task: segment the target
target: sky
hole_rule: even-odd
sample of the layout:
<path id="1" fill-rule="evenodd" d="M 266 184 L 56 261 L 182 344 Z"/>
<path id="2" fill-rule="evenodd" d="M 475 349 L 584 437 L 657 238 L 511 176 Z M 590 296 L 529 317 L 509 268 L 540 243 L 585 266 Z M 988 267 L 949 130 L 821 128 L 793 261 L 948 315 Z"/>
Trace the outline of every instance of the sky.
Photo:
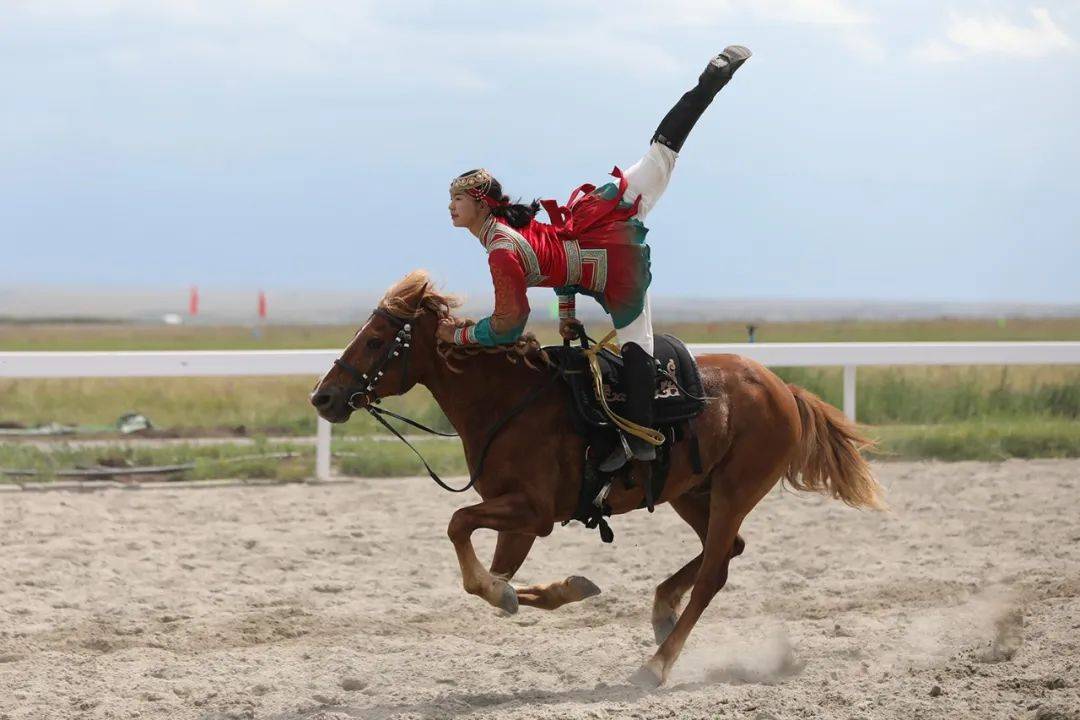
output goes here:
<path id="1" fill-rule="evenodd" d="M 613 165 L 628 167 L 642 155 L 660 118 L 724 45 L 742 43 L 755 53 L 708 110 L 683 148 L 669 189 L 649 217 L 655 294 L 674 296 L 1076 303 L 1080 289 L 1080 2 L 965 0 L 625 0 L 621 3 L 315 0 L 0 0 L 0 283 L 113 288 L 199 286 L 371 291 L 385 288 L 413 268 L 426 267 L 447 290 L 489 292 L 486 258 L 477 240 L 448 222 L 448 180 L 473 167 L 488 167 L 513 197 L 566 197 L 581 182 L 602 182 Z"/>

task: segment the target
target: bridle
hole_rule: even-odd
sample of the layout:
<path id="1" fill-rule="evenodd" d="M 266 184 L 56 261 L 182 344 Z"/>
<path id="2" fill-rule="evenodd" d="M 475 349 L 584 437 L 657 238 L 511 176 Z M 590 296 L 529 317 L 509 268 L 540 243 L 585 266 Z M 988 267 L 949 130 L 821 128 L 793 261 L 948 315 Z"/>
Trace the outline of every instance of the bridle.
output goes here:
<path id="1" fill-rule="evenodd" d="M 431 434 L 447 437 L 458 437 L 458 433 L 445 433 L 426 426 L 413 420 L 378 406 L 381 400 L 375 388 L 383 378 L 386 367 L 394 358 L 401 357 L 404 365 L 398 394 L 403 394 L 408 388 L 408 374 L 412 332 L 411 322 L 398 316 L 379 306 L 372 313 L 385 319 L 398 329 L 393 341 L 367 372 L 362 372 L 342 358 L 335 359 L 334 364 L 352 376 L 360 384 L 344 388 L 348 395 L 347 406 L 353 410 L 365 410 L 377 421 L 406 444 L 417 455 L 434 481 L 446 490 L 453 492 L 463 492 L 471 488 L 475 481 L 475 476 L 464 488 L 454 488 L 443 482 L 413 445 L 381 416 L 388 415 Z M 365 404 L 357 403 L 359 397 Z"/>
<path id="2" fill-rule="evenodd" d="M 409 320 L 397 316 L 378 306 L 372 313 L 387 320 L 398 329 L 393 341 L 367 372 L 362 372 L 341 358 L 335 359 L 334 364 L 350 375 L 358 384 L 344 389 L 348 395 L 347 406 L 353 410 L 364 410 L 410 448 L 422 462 L 433 480 L 445 490 L 458 493 L 468 491 L 477 481 L 482 471 L 487 452 L 499 431 L 515 416 L 527 407 L 559 377 L 559 372 L 552 372 L 545 383 L 533 387 L 519 403 L 490 427 L 474 467 L 471 471 L 469 482 L 461 488 L 455 488 L 445 483 L 435 472 L 412 444 L 384 419 L 383 415 L 388 415 L 426 432 L 444 437 L 458 437 L 458 433 L 447 433 L 435 430 L 408 418 L 378 406 L 381 400 L 376 391 L 376 387 L 383 377 L 387 365 L 396 357 L 402 357 L 403 371 L 398 394 L 403 394 L 408 388 L 408 375 L 412 330 Z M 367 404 L 357 403 L 358 398 Z"/>
<path id="3" fill-rule="evenodd" d="M 403 371 L 398 394 L 406 392 L 408 382 L 409 352 L 411 345 L 411 323 L 378 306 L 372 313 L 385 319 L 398 329 L 394 339 L 380 357 L 365 374 L 341 358 L 335 359 L 334 364 L 352 376 L 359 384 L 345 388 L 348 395 L 347 405 L 353 410 L 359 410 L 365 407 L 356 403 L 357 397 L 367 402 L 367 407 L 378 404 L 381 400 L 375 389 L 377 385 L 382 379 L 386 367 L 394 357 L 403 356 Z"/>

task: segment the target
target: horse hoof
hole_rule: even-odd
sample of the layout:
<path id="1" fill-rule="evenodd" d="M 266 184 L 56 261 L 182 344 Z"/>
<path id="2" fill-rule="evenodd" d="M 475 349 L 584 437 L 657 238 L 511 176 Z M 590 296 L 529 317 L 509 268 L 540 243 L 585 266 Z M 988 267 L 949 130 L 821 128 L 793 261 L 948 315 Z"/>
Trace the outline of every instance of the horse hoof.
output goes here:
<path id="1" fill-rule="evenodd" d="M 601 594 L 601 589 L 587 578 L 580 576 L 571 576 L 565 580 L 567 586 L 573 590 L 580 600 L 581 600 Z"/>
<path id="2" fill-rule="evenodd" d="M 743 538 L 739 535 L 737 535 L 733 543 L 733 546 L 731 554 L 731 558 L 737 557 L 743 553 L 745 549 L 745 542 Z"/>
<path id="3" fill-rule="evenodd" d="M 630 678 L 630 683 L 636 687 L 643 690 L 653 690 L 659 687 L 663 681 L 659 674 L 650 667 L 650 662 L 639 668 Z"/>
<path id="4" fill-rule="evenodd" d="M 517 613 L 519 608 L 519 603 L 517 593 L 513 587 L 508 583 L 502 582 L 503 587 L 498 605 L 499 608 L 512 615 Z"/>
<path id="5" fill-rule="evenodd" d="M 654 618 L 653 621 L 654 636 L 657 644 L 662 644 L 672 632 L 674 630 L 678 617 L 674 612 L 662 618 Z"/>

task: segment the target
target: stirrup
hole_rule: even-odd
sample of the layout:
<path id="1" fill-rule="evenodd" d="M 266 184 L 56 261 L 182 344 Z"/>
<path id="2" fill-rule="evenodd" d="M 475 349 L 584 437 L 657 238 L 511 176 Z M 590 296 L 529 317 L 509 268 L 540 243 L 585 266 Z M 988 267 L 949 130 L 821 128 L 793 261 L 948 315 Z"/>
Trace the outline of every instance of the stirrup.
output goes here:
<path id="1" fill-rule="evenodd" d="M 621 443 L 597 466 L 600 471 L 608 473 L 614 472 L 624 466 L 633 456 L 631 449 L 624 433 L 620 431 L 617 432 Z"/>
<path id="2" fill-rule="evenodd" d="M 641 438 L 635 438 L 629 440 L 631 454 L 635 460 L 650 462 L 656 459 L 656 447 Z"/>

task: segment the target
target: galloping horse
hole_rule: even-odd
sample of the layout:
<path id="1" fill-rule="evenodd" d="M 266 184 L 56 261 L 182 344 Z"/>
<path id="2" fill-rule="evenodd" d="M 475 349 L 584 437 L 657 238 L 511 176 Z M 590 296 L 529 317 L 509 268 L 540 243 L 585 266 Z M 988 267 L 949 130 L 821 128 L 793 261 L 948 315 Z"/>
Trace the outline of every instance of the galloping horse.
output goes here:
<path id="1" fill-rule="evenodd" d="M 529 351 L 521 346 L 451 358 L 449 346 L 440 347 L 435 335 L 439 321 L 450 317 L 457 300 L 432 290 L 426 273 L 416 270 L 392 288 L 312 393 L 310 400 L 324 419 L 338 424 L 382 396 L 402 394 L 417 383 L 427 387 L 460 436 L 481 502 L 454 512 L 448 527 L 467 591 L 513 614 L 521 604 L 549 610 L 598 594 L 599 589 L 583 576 L 515 590 L 509 583 L 538 537 L 549 536 L 555 523 L 569 519 L 576 509 L 584 462 L 584 440 L 574 429 L 569 391 L 563 382 L 550 382 L 550 370 L 509 357 Z M 659 648 L 631 679 L 642 687 L 664 683 L 694 625 L 727 578 L 729 561 L 745 549 L 738 532 L 745 517 L 782 476 L 797 489 L 824 493 L 855 507 L 882 508 L 878 485 L 859 450 L 867 442 L 839 411 L 802 388 L 786 384 L 761 364 L 734 354 L 701 356 L 699 366 L 709 403 L 693 422 L 700 446 L 701 474 L 694 474 L 686 442 L 672 447 L 669 475 L 657 503 L 668 502 L 701 540 L 703 551 L 656 587 L 651 621 Z M 644 495 L 641 482 L 630 488 L 613 482 L 607 501 L 616 515 L 640 508 Z M 497 543 L 490 570 L 481 566 L 470 539 L 473 531 L 483 528 L 498 531 Z M 534 398 L 526 411 L 514 416 L 487 446 L 492 421 L 510 415 L 530 393 Z M 690 589 L 691 596 L 680 614 L 677 607 Z M 475 473 L 483 454 L 482 472 Z"/>

